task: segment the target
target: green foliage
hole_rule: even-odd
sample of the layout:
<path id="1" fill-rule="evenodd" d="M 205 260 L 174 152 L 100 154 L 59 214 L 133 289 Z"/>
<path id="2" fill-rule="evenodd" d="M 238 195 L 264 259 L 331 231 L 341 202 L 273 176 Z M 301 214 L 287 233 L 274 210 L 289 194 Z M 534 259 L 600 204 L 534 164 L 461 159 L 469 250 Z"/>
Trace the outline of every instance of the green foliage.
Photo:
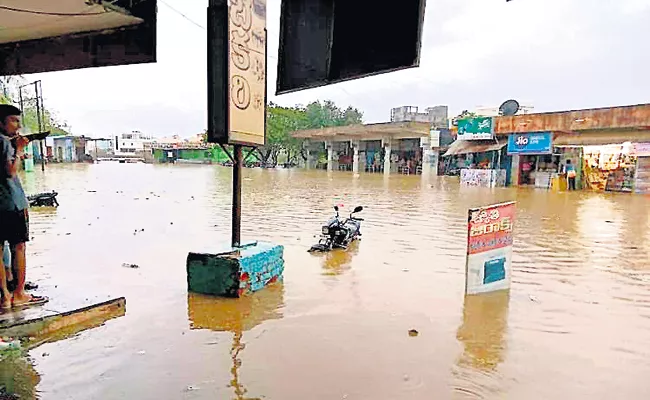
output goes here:
<path id="1" fill-rule="evenodd" d="M 20 86 L 25 84 L 25 79 L 19 76 L 6 76 L 0 78 L 0 103 L 7 104 L 12 104 L 20 107 Z M 41 123 L 43 131 L 50 131 L 52 136 L 69 135 L 69 128 L 66 123 L 62 122 L 49 110 L 43 109 L 41 112 Z M 36 103 L 34 99 L 24 100 L 23 106 L 22 125 L 30 132 L 37 132 L 41 131 L 41 126 L 39 126 L 39 117 L 37 111 Z"/>
<path id="2" fill-rule="evenodd" d="M 459 115 L 452 119 L 452 125 L 454 126 L 458 126 L 458 121 L 462 119 L 475 118 L 480 116 L 476 113 L 474 112 L 470 112 L 467 110 L 463 110 Z"/>
<path id="3" fill-rule="evenodd" d="M 357 109 L 350 106 L 345 109 L 338 108 L 334 102 L 327 100 L 323 102 L 317 101 L 311 103 L 306 106 L 284 107 L 271 103 L 267 108 L 267 145 L 258 149 L 262 162 L 271 165 L 277 165 L 277 158 L 281 151 L 286 152 L 288 162 L 295 162 L 296 158 L 302 154 L 303 140 L 292 137 L 291 133 L 298 130 L 355 124 L 362 123 L 363 114 Z"/>

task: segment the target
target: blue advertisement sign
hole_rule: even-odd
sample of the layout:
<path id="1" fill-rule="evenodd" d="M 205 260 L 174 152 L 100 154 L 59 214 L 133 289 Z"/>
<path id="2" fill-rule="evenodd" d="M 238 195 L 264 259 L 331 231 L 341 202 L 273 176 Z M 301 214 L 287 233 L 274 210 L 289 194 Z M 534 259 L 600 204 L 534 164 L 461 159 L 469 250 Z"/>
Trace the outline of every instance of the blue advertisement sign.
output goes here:
<path id="1" fill-rule="evenodd" d="M 552 149 L 553 136 L 551 132 L 539 132 L 535 133 L 511 134 L 508 139 L 507 154 L 532 154 L 536 155 L 541 154 L 552 154 L 553 147 Z"/>

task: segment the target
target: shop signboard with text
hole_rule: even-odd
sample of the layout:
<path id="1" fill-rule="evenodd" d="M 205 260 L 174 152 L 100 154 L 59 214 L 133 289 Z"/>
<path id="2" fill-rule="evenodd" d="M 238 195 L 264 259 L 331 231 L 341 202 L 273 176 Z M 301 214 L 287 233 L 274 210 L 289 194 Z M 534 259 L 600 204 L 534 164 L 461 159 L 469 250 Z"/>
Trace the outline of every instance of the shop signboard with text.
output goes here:
<path id="1" fill-rule="evenodd" d="M 465 293 L 471 295 L 509 289 L 510 285 L 512 262 L 513 231 L 515 219 L 516 205 L 515 201 L 478 208 L 470 209 L 468 215 L 468 240 L 466 266 L 466 280 Z"/>
<path id="2" fill-rule="evenodd" d="M 638 157 L 649 157 L 650 155 L 650 143 L 635 143 L 633 149 L 634 147 L 634 155 Z"/>
<path id="3" fill-rule="evenodd" d="M 507 153 L 510 155 L 539 155 L 552 154 L 553 150 L 553 134 L 550 132 L 538 132 L 534 133 L 512 134 L 508 137 Z"/>
<path id="4" fill-rule="evenodd" d="M 492 139 L 493 135 L 494 125 L 492 117 L 477 117 L 458 120 L 458 133 L 457 140 L 479 140 Z"/>

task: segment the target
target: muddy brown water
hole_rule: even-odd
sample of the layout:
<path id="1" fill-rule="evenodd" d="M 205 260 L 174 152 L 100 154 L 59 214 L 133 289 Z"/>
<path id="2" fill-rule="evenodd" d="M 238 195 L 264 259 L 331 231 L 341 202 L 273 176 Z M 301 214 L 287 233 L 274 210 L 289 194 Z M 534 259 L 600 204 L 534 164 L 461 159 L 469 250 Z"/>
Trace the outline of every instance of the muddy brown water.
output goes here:
<path id="1" fill-rule="evenodd" d="M 186 293 L 185 260 L 188 250 L 217 249 L 229 241 L 230 169 L 216 166 L 163 166 L 106 163 L 97 165 L 55 165 L 23 177 L 28 193 L 57 189 L 60 209 L 31 212 L 32 241 L 28 249 L 29 275 L 53 295 L 88 292 L 127 297 L 127 314 L 98 328 L 31 351 L 29 359 L 0 367 L 3 381 L 12 380 L 22 398 L 63 399 L 497 399 L 649 399 L 650 392 L 650 198 L 625 194 L 557 193 L 527 189 L 461 189 L 456 178 L 366 175 L 295 170 L 244 170 L 243 239 L 266 239 L 285 245 L 285 281 L 244 300 L 221 300 Z M 518 201 L 513 280 L 511 293 L 463 298 L 466 211 L 470 207 L 508 200 Z M 335 203 L 364 206 L 363 241 L 346 251 L 314 256 L 306 252 Z M 123 263 L 140 265 L 139 269 L 123 268 Z M 416 329 L 420 335 L 411 337 L 408 330 Z"/>

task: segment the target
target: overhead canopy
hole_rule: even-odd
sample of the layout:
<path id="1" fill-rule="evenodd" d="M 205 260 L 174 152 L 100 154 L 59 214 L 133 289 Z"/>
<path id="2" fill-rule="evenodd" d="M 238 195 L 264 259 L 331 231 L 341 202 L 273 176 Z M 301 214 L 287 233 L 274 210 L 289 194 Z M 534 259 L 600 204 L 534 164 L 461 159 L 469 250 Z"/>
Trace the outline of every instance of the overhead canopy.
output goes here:
<path id="1" fill-rule="evenodd" d="M 6 0 L 0 6 L 0 75 L 12 75 L 111 65 L 120 65 L 155 61 L 156 13 L 156 0 L 115 0 L 111 1 L 91 0 Z"/>
<path id="2" fill-rule="evenodd" d="M 646 130 L 623 130 L 613 131 L 609 130 L 589 131 L 583 131 L 572 133 L 557 133 L 553 141 L 553 145 L 558 147 L 567 146 L 597 146 L 613 144 L 621 144 L 627 142 L 637 143 L 650 142 L 650 129 Z"/>
<path id="3" fill-rule="evenodd" d="M 429 136 L 430 126 L 429 122 L 391 122 L 389 123 L 380 123 L 360 125 L 353 125 L 322 128 L 296 131 L 291 133 L 292 137 L 305 139 L 329 141 L 360 140 L 379 140 L 385 137 L 389 137 L 397 139 L 402 138 L 417 138 Z"/>
<path id="4" fill-rule="evenodd" d="M 444 157 L 456 155 L 460 155 L 474 153 L 481 153 L 500 150 L 507 145 L 507 142 L 500 143 L 491 139 L 489 140 L 457 140 L 452 144 L 444 155 Z"/>

